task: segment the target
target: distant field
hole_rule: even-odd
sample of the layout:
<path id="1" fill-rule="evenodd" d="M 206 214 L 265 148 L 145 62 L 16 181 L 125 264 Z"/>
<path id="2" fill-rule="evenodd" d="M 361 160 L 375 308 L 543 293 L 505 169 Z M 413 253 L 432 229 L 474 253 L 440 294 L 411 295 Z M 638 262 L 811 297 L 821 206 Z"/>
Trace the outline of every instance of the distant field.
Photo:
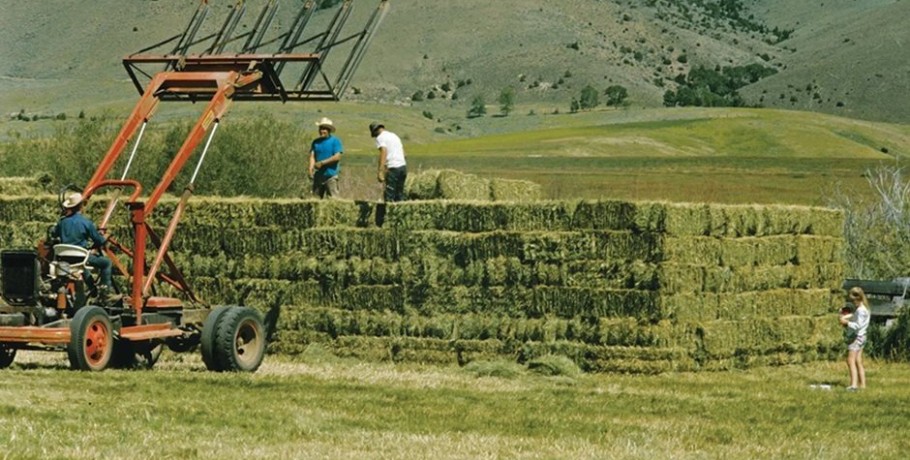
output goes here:
<path id="1" fill-rule="evenodd" d="M 689 110 L 644 111 L 628 114 L 614 111 L 558 116 L 526 116 L 512 122 L 523 130 L 452 140 L 408 144 L 410 170 L 451 168 L 488 177 L 534 180 L 542 185 L 547 199 L 603 198 L 734 203 L 771 203 L 824 205 L 831 193 L 872 194 L 864 173 L 879 166 L 899 164 L 910 151 L 910 129 L 904 126 L 868 123 L 808 113 L 762 110 L 697 109 Z M 372 156 L 349 155 L 353 175 L 359 165 L 369 169 Z M 488 131 L 504 130 L 505 121 L 490 118 Z"/>
<path id="2" fill-rule="evenodd" d="M 443 124 L 420 115 L 414 108 L 347 103 L 312 105 L 316 112 L 299 112 L 291 105 L 276 106 L 268 115 L 310 133 L 317 115 L 333 118 L 346 150 L 342 176 L 345 196 L 354 199 L 375 199 L 379 192 L 375 177 L 376 158 L 373 145 L 365 127 L 373 120 L 380 120 L 404 139 L 411 173 L 431 169 L 455 169 L 482 176 L 530 180 L 541 184 L 545 199 L 602 198 L 699 202 L 825 205 L 832 194 L 872 195 L 864 174 L 882 165 L 900 165 L 910 154 L 910 126 L 868 122 L 805 112 L 749 109 L 716 109 L 600 110 L 571 114 L 489 116 L 458 121 L 457 130 L 439 129 Z M 30 123 L 8 121 L 0 124 L 6 142 L 51 135 L 57 129 L 77 122 L 71 119 L 64 122 L 43 121 Z M 154 121 L 166 124 L 178 120 L 191 121 L 201 108 L 179 104 L 174 111 L 159 114 Z M 243 106 L 225 120 L 229 127 L 233 120 L 261 116 L 263 106 Z M 282 161 L 307 161 L 290 152 L 306 150 L 304 146 L 289 147 Z M 458 117 L 458 111 L 438 112 L 442 120 Z M 205 193 L 205 183 L 199 184 L 198 193 Z M 48 167 L 34 164 L 36 172 Z M 119 120 L 120 110 L 110 116 Z"/>

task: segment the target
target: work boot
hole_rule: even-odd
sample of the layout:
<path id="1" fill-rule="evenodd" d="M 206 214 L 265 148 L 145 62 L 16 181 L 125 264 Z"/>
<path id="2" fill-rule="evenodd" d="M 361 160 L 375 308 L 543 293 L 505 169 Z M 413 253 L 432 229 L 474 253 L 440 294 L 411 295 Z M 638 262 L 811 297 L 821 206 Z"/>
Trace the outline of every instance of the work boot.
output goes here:
<path id="1" fill-rule="evenodd" d="M 98 301 L 104 306 L 112 306 L 118 302 L 122 299 L 122 295 L 114 292 L 110 286 L 103 285 L 98 287 Z"/>

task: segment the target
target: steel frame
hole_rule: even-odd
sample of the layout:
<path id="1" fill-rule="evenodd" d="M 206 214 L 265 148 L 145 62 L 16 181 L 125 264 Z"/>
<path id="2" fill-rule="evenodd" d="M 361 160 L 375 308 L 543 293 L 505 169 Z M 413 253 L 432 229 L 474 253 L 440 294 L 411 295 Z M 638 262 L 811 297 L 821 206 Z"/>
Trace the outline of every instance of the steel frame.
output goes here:
<path id="1" fill-rule="evenodd" d="M 165 282 L 186 295 L 191 301 L 202 303 L 167 252 L 194 188 L 195 175 L 183 192 L 163 235 L 149 225 L 151 214 L 208 132 L 210 138 L 234 100 L 339 100 L 382 19 L 389 9 L 389 0 L 381 0 L 363 28 L 349 37 L 341 38 L 341 31 L 351 14 L 354 0 L 344 0 L 324 31 L 308 38 L 301 38 L 317 8 L 315 0 L 305 0 L 289 29 L 274 39 L 266 40 L 265 34 L 278 9 L 278 1 L 271 0 L 264 6 L 252 29 L 239 37 L 232 35 L 247 8 L 244 1 L 238 1 L 217 33 L 197 40 L 196 36 L 208 15 L 209 0 L 202 1 L 182 34 L 152 47 L 160 47 L 177 38 L 173 51 L 165 55 L 131 54 L 122 61 L 133 83 L 142 95 L 83 191 L 86 200 L 103 188 L 117 189 L 109 203 L 99 227 L 107 228 L 123 188 L 134 190 L 125 201 L 133 231 L 132 245 L 112 240 L 111 244 L 132 259 L 132 268 L 124 267 L 117 261 L 117 269 L 131 280 L 128 301 L 137 315 L 137 324 L 141 324 L 142 308 L 156 308 L 147 302 L 152 296 L 155 282 Z M 129 143 L 153 116 L 160 102 L 174 100 L 209 101 L 158 183 L 147 198 L 141 199 L 142 185 L 131 179 L 112 180 L 107 177 Z M 329 82 L 321 68 L 330 50 L 350 40 L 356 40 L 336 78 L 323 89 L 314 88 L 313 80 L 319 75 Z M 305 67 L 294 87 L 289 87 L 281 75 L 288 63 L 304 63 Z M 246 38 L 240 53 L 222 53 L 225 46 Z M 277 53 L 266 54 L 254 52 L 281 40 Z M 317 42 L 313 53 L 294 53 L 300 45 Z M 146 249 L 150 244 L 156 248 L 155 261 L 146 261 Z M 187 54 L 192 48 L 207 45 L 201 54 Z M 152 67 L 161 68 L 165 69 L 150 75 L 145 69 Z M 112 249 L 107 249 L 110 258 L 116 261 Z M 204 157 L 204 151 L 197 166 L 197 173 Z"/>

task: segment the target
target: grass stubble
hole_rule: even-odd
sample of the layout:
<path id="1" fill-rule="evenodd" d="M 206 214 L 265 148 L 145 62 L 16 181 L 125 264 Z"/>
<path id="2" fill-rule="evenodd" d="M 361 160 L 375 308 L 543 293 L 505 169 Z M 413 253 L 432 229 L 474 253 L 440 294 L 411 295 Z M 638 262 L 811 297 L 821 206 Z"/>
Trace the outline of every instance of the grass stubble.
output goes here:
<path id="1" fill-rule="evenodd" d="M 22 352 L 12 367 L 0 372 L 0 458 L 130 458 L 140 454 L 146 458 L 529 458 L 902 458 L 910 444 L 902 429 L 910 412 L 910 392 L 904 383 L 910 376 L 910 366 L 872 361 L 868 366 L 869 389 L 855 394 L 844 392 L 845 365 L 835 362 L 725 372 L 671 373 L 653 376 L 607 374 L 543 375 L 524 368 L 515 373 L 514 363 L 489 363 L 485 366 L 445 367 L 341 360 L 318 351 L 296 359 L 271 355 L 255 375 L 207 373 L 196 354 L 165 354 L 154 370 L 110 370 L 96 374 L 68 371 L 64 353 Z M 831 385 L 831 390 L 813 389 L 811 385 Z M 508 371 L 490 371 L 500 365 Z"/>

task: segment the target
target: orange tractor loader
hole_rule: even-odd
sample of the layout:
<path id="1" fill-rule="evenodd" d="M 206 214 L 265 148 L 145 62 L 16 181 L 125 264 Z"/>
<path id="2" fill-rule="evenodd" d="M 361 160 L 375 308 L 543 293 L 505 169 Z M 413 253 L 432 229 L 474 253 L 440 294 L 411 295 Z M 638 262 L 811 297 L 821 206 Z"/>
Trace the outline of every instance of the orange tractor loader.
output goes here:
<path id="1" fill-rule="evenodd" d="M 116 211 L 128 212 L 132 241 L 118 241 L 110 236 L 102 250 L 114 263 L 116 272 L 126 281 L 114 301 L 98 298 L 94 270 L 88 263 L 90 250 L 76 245 L 55 244 L 51 239 L 40 241 L 37 249 L 13 249 L 0 251 L 0 299 L 0 369 L 13 364 L 17 350 L 66 350 L 72 369 L 100 371 L 112 365 L 153 365 L 164 345 L 179 353 L 200 348 L 205 366 L 211 371 L 256 371 L 264 358 L 267 338 L 259 311 L 245 306 L 211 306 L 198 298 L 168 252 L 216 130 L 233 101 L 253 100 L 276 101 L 337 100 L 343 95 L 390 3 L 382 0 L 357 31 L 345 37 L 341 33 L 354 8 L 354 0 L 346 0 L 326 9 L 321 1 L 304 0 L 287 30 L 272 39 L 266 39 L 282 2 L 268 0 L 247 33 L 234 35 L 246 12 L 246 1 L 235 2 L 220 29 L 208 36 L 196 39 L 211 9 L 208 0 L 202 1 L 183 33 L 122 60 L 130 78 L 142 96 L 84 188 L 66 187 L 59 196 L 61 206 L 69 193 L 80 191 L 85 201 L 97 196 L 108 201 L 98 226 L 105 230 Z M 142 184 L 129 176 L 129 169 L 147 125 L 162 101 L 205 102 L 204 109 L 157 183 L 147 194 Z M 204 148 L 196 158 L 194 170 L 163 231 L 152 227 L 151 218 L 161 199 L 205 139 Z M 347 50 L 347 59 L 331 73 L 325 59 L 334 48 Z M 131 140 L 134 146 L 118 179 L 109 177 Z M 176 45 L 166 54 L 141 54 L 175 41 Z M 314 21 L 322 24 L 318 32 L 307 38 L 304 30 Z M 162 282 L 179 297 L 156 296 Z M 225 47 L 243 44 L 235 53 L 225 53 Z M 263 50 L 273 43 L 281 43 L 272 53 Z M 129 259 L 126 264 L 116 257 L 115 250 Z M 307 45 L 309 52 L 297 51 Z"/>

